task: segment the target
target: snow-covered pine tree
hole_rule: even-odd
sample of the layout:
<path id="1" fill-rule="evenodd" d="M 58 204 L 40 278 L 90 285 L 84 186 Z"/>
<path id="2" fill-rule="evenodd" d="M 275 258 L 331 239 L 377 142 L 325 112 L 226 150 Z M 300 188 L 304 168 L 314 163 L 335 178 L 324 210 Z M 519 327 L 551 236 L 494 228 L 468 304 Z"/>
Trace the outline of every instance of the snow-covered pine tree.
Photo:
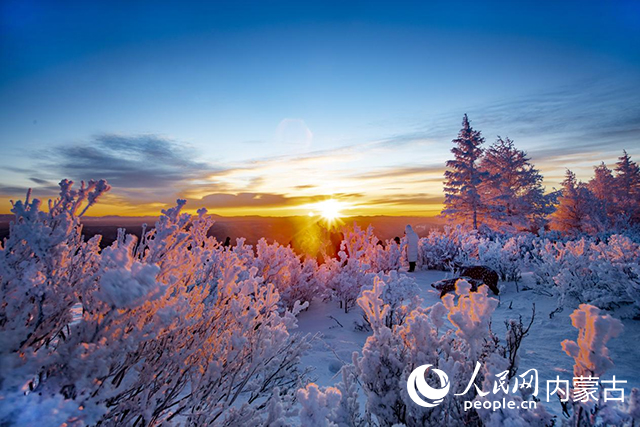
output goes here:
<path id="1" fill-rule="evenodd" d="M 480 131 L 476 131 L 471 126 L 467 114 L 463 115 L 462 127 L 457 138 L 452 141 L 456 146 L 451 149 L 455 159 L 446 162 L 445 181 L 444 187 L 445 197 L 445 208 L 442 213 L 455 221 L 467 224 L 470 222 L 474 229 L 478 229 L 478 215 L 481 208 L 481 201 L 478 188 L 482 180 L 482 174 L 477 164 L 483 152 L 481 146 L 484 141 Z"/>
<path id="2" fill-rule="evenodd" d="M 594 206 L 594 219 L 599 225 L 598 229 L 608 230 L 615 225 L 616 209 L 615 193 L 611 190 L 615 189 L 615 179 L 610 168 L 609 169 L 604 162 L 594 168 L 594 177 L 588 182 L 588 187 L 598 203 Z"/>
<path id="3" fill-rule="evenodd" d="M 525 229 L 538 229 L 544 225 L 544 217 L 550 213 L 551 205 L 544 193 L 544 189 L 541 184 L 543 177 L 530 161 L 525 152 L 517 149 L 511 139 L 498 137 L 497 141 L 487 149 L 480 163 L 480 170 L 485 174 L 479 187 L 482 200 L 482 205 L 486 210 L 487 221 L 490 226 L 502 229 L 506 226 L 513 231 Z"/>
<path id="4" fill-rule="evenodd" d="M 616 203 L 618 210 L 618 214 L 626 218 L 631 222 L 636 224 L 640 223 L 640 168 L 636 162 L 632 161 L 625 149 L 622 155 L 616 165 L 615 189 Z"/>
<path id="5" fill-rule="evenodd" d="M 552 228 L 566 234 L 577 234 L 594 231 L 592 218 L 594 215 L 593 195 L 586 184 L 577 181 L 575 174 L 571 171 L 567 170 L 565 179 L 562 183 L 561 195 L 558 199 L 558 205 L 556 210 L 552 217 Z"/>

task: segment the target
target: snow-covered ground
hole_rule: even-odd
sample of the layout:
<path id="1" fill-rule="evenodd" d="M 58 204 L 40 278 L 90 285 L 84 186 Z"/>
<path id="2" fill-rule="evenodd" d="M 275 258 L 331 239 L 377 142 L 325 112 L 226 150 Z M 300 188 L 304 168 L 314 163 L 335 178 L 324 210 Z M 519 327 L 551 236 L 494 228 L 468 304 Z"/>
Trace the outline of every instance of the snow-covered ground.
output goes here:
<path id="1" fill-rule="evenodd" d="M 534 302 L 536 307 L 536 318 L 528 336 L 524 340 L 520 355 L 520 373 L 532 368 L 538 369 L 540 389 L 538 397 L 545 403 L 546 399 L 546 381 L 558 377 L 571 381 L 573 377 L 573 359 L 562 350 L 561 342 L 566 339 L 576 340 L 578 331 L 571 324 L 570 315 L 574 308 L 568 308 L 550 318 L 549 314 L 556 308 L 557 302 L 554 298 L 538 294 L 530 290 L 517 292 L 513 283 L 501 282 L 500 303 L 493 316 L 492 327 L 495 334 L 503 338 L 506 330 L 504 322 L 522 315 L 524 324 L 528 324 Z M 316 335 L 313 346 L 302 360 L 302 366 L 314 368 L 310 378 L 320 386 L 330 386 L 341 380 L 339 370 L 343 363 L 351 363 L 352 352 L 361 350 L 370 332 L 357 330 L 356 323 L 363 323 L 362 310 L 357 306 L 345 314 L 335 301 L 326 302 L 315 300 L 308 310 L 299 314 L 299 332 Z M 640 333 L 640 321 L 623 319 L 624 329 L 623 334 L 609 342 L 610 355 L 615 366 L 601 378 L 609 381 L 614 374 L 617 380 L 626 380 L 625 400 L 632 387 L 640 387 L 639 353 Z M 439 301 L 439 292 L 431 288 L 431 283 L 445 278 L 446 273 L 441 271 L 418 271 L 410 274 L 417 280 L 425 308 Z M 559 414 L 561 409 L 555 397 L 545 406 L 550 413 Z M 523 281 L 533 280 L 529 274 L 524 274 Z M 608 313 L 616 317 L 615 311 Z"/>

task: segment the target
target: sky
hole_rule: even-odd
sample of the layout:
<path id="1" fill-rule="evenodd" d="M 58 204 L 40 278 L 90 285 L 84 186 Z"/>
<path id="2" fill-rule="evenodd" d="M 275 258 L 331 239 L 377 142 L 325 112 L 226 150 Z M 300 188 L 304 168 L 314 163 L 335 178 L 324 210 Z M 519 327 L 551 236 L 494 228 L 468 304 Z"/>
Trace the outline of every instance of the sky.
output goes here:
<path id="1" fill-rule="evenodd" d="M 93 215 L 154 215 L 184 197 L 191 212 L 201 207 L 222 215 L 303 215 L 316 210 L 316 203 L 328 199 L 341 200 L 345 215 L 435 215 L 441 210 L 444 167 L 465 112 L 490 145 L 499 136 L 512 138 L 543 173 L 547 190 L 557 187 L 568 167 L 585 181 L 600 161 L 612 166 L 625 148 L 636 161 L 640 160 L 640 1 L 356 2 L 271 2 L 60 1 L 0 0 L 0 213 L 10 213 L 10 200 L 22 199 L 28 187 L 43 201 L 56 195 L 57 183 L 65 177 L 75 181 L 106 178 L 114 189 L 89 213 Z"/>

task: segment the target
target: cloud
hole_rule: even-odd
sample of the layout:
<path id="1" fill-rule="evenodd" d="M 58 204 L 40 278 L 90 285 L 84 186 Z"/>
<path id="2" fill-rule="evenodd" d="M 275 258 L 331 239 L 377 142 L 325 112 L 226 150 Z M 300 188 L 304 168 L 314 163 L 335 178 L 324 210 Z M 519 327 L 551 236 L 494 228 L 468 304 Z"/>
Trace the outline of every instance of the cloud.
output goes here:
<path id="1" fill-rule="evenodd" d="M 315 202 L 331 197 L 326 195 L 318 195 L 307 197 L 292 197 L 281 194 L 260 192 L 260 193 L 247 192 L 234 194 L 224 193 L 215 193 L 207 195 L 198 200 L 194 200 L 189 204 L 197 207 L 218 208 L 240 208 L 271 207 L 296 206 Z"/>
<path id="2" fill-rule="evenodd" d="M 106 178 L 115 188 L 130 189 L 148 189 L 175 188 L 186 181 L 200 178 L 217 169 L 208 164 L 191 160 L 197 156 L 187 148 L 175 142 L 155 135 L 125 136 L 113 134 L 102 134 L 85 143 L 61 146 L 48 153 L 50 157 L 46 166 L 60 174 L 77 180 L 81 179 Z"/>
<path id="3" fill-rule="evenodd" d="M 444 195 L 434 195 L 422 193 L 408 195 L 406 194 L 401 194 L 395 195 L 389 198 L 371 200 L 370 203 L 376 205 L 425 205 L 442 204 L 444 201 Z"/>
<path id="4" fill-rule="evenodd" d="M 497 134 L 516 139 L 516 145 L 521 140 L 530 144 L 530 154 L 544 152 L 545 156 L 554 156 L 564 153 L 577 153 L 598 148 L 599 151 L 630 147 L 640 139 L 640 97 L 635 87 L 624 83 L 613 83 L 605 78 L 594 78 L 546 92 L 488 103 L 468 105 L 457 111 L 450 111 L 426 117 L 404 132 L 388 136 L 376 142 L 378 147 L 408 147 L 439 142 L 449 142 L 457 135 L 463 114 L 467 112 L 474 128 L 481 131 L 490 145 Z"/>
<path id="5" fill-rule="evenodd" d="M 25 187 L 6 185 L 0 184 L 0 194 L 8 196 L 20 195 L 25 196 L 29 188 Z"/>
<path id="6" fill-rule="evenodd" d="M 535 165 L 544 172 L 546 185 L 556 185 L 565 166 L 591 174 L 593 165 L 614 159 L 626 147 L 633 157 L 639 154 L 635 145 L 640 138 L 640 97 L 628 88 L 609 86 L 602 79 L 566 87 L 558 90 L 445 112 L 407 123 L 406 130 L 363 141 L 346 140 L 337 148 L 312 150 L 313 135 L 303 120 L 288 118 L 281 121 L 276 132 L 276 142 L 290 145 L 284 155 L 269 155 L 266 150 L 249 150 L 245 161 L 220 166 L 197 160 L 199 154 L 180 142 L 156 135 L 131 136 L 112 134 L 103 134 L 79 143 L 69 144 L 47 151 L 38 171 L 9 167 L 4 169 L 23 174 L 23 180 L 15 185 L 0 185 L 0 193 L 23 196 L 30 179 L 39 191 L 51 193 L 53 178 L 67 177 L 76 180 L 105 177 L 114 187 L 109 201 L 123 207 L 156 203 L 149 207 L 171 202 L 178 196 L 190 199 L 189 206 L 219 208 L 293 207 L 321 200 L 329 194 L 362 205 L 378 205 L 391 210 L 411 205 L 431 205 L 443 203 L 439 192 L 445 167 L 444 160 L 450 157 L 451 141 L 458 132 L 463 114 L 467 111 L 475 128 L 482 131 L 489 145 L 497 134 L 513 138 L 518 147 L 527 150 Z M 255 151 L 266 153 L 261 157 L 248 157 Z M 255 140 L 243 143 L 259 145 L 266 142 Z"/>
<path id="7" fill-rule="evenodd" d="M 605 80 L 592 80 L 545 93 L 503 102 L 490 104 L 471 109 L 468 114 L 477 121 L 479 127 L 502 128 L 501 133 L 514 137 L 534 137 L 543 144 L 545 140 L 559 151 L 569 149 L 579 150 L 585 148 L 610 143 L 636 140 L 640 134 L 640 97 L 635 89 L 624 85 L 613 86 Z"/>
<path id="8" fill-rule="evenodd" d="M 628 83 L 621 83 L 604 77 L 590 79 L 546 92 L 496 102 L 466 106 L 458 111 L 450 111 L 427 117 L 402 133 L 395 134 L 376 142 L 378 148 L 392 148 L 417 149 L 418 146 L 438 141 L 440 147 L 434 147 L 434 153 L 446 155 L 443 144 L 448 143 L 457 135 L 463 113 L 468 113 L 473 127 L 482 132 L 486 139 L 486 147 L 493 143 L 496 135 L 508 136 L 514 139 L 519 148 L 524 149 L 537 167 L 547 172 L 552 167 L 560 165 L 581 171 L 584 179 L 592 174 L 592 166 L 604 161 L 611 162 L 626 148 L 632 156 L 638 156 L 637 142 L 640 138 L 640 97 L 635 87 Z M 399 166 L 388 170 L 380 169 L 360 175 L 360 179 L 373 180 L 380 178 L 402 178 L 421 173 L 419 168 Z M 545 174 L 545 184 L 556 185 L 560 180 L 550 172 Z M 436 167 L 428 172 L 431 180 L 442 180 L 432 175 L 439 174 Z M 444 172 L 444 162 L 438 167 Z"/>
<path id="9" fill-rule="evenodd" d="M 0 184 L 0 195 L 8 197 L 23 198 L 31 187 L 33 191 L 32 196 L 41 200 L 56 197 L 61 189 L 55 185 L 33 186 L 26 186 L 8 185 Z"/>
<path id="10" fill-rule="evenodd" d="M 31 170 L 26 168 L 22 168 L 9 166 L 3 165 L 3 168 L 10 171 L 18 173 L 22 173 L 26 174 L 31 173 Z"/>
<path id="11" fill-rule="evenodd" d="M 214 193 L 206 195 L 199 199 L 193 199 L 189 201 L 190 206 L 195 207 L 205 207 L 214 209 L 229 208 L 245 208 L 268 207 L 298 207 L 302 205 L 310 204 L 331 198 L 336 199 L 353 202 L 364 198 L 366 194 L 360 193 L 345 193 L 319 194 L 311 196 L 288 196 L 280 193 L 258 192 L 242 192 L 233 194 L 227 193 Z"/>
<path id="12" fill-rule="evenodd" d="M 257 207 L 280 206 L 289 204 L 289 198 L 279 194 L 257 193 L 242 193 L 236 194 L 217 193 L 208 195 L 196 202 L 199 206 L 203 206 L 215 208 L 229 208 L 252 207 Z"/>
<path id="13" fill-rule="evenodd" d="M 426 129 L 410 131 L 403 133 L 397 133 L 382 139 L 371 144 L 371 148 L 395 148 L 422 145 L 427 145 L 436 144 L 438 140 L 440 140 L 454 134 L 450 128 L 446 128 L 442 123 L 430 123 Z"/>
<path id="14" fill-rule="evenodd" d="M 356 178 L 365 180 L 389 178 L 396 178 L 425 175 L 430 174 L 436 174 L 439 176 L 433 179 L 438 181 L 442 180 L 441 176 L 443 175 L 445 170 L 444 165 L 427 165 L 423 166 L 400 166 L 392 168 L 382 168 L 372 172 L 369 172 L 357 175 Z"/>

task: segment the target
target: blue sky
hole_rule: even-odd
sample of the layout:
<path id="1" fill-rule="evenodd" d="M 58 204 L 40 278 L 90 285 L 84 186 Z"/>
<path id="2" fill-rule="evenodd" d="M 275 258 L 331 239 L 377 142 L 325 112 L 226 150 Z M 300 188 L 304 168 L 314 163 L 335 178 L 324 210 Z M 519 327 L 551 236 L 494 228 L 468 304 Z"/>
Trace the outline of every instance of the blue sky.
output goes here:
<path id="1" fill-rule="evenodd" d="M 9 211 L 8 201 L 32 187 L 39 198 L 52 197 L 57 182 L 64 176 L 75 180 L 106 177 L 115 187 L 99 213 L 135 214 L 156 212 L 178 197 L 187 197 L 192 208 L 206 206 L 219 213 L 299 214 L 326 196 L 343 199 L 359 213 L 432 214 L 440 208 L 444 164 L 465 112 L 490 145 L 498 135 L 511 137 L 544 173 L 546 187 L 556 186 L 568 166 L 586 180 L 600 160 L 612 165 L 625 147 L 636 161 L 640 155 L 640 2 L 210 2 L 58 2 L 25 0 L 0 2 L 0 152 L 0 213 Z"/>

